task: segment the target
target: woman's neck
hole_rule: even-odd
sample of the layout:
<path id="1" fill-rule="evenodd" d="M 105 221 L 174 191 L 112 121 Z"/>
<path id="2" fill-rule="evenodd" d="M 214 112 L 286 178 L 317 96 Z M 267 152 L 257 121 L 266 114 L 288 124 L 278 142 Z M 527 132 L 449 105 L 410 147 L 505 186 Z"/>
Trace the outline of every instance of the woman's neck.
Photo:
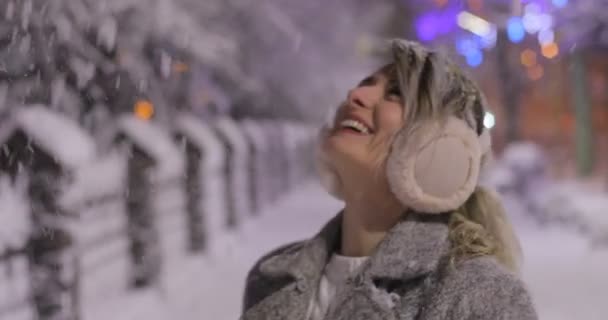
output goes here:
<path id="1" fill-rule="evenodd" d="M 358 203 L 347 201 L 343 212 L 340 253 L 346 256 L 356 257 L 369 256 L 383 239 L 391 228 L 398 222 L 404 210 L 399 205 L 395 206 L 387 205 L 375 205 L 371 202 L 362 201 Z"/>

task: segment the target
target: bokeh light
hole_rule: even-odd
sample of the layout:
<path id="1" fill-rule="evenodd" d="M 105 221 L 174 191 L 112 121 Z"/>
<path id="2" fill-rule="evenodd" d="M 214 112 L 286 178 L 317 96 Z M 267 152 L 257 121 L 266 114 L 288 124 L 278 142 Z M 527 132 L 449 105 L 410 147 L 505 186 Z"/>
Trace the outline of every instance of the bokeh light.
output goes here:
<path id="1" fill-rule="evenodd" d="M 467 0 L 468 7 L 472 10 L 475 11 L 481 11 L 483 8 L 483 1 L 481 0 Z"/>
<path id="2" fill-rule="evenodd" d="M 439 7 L 444 7 L 446 4 L 447 6 L 448 0 L 434 0 L 435 5 Z"/>
<path id="3" fill-rule="evenodd" d="M 541 30 L 538 34 L 538 40 L 541 45 L 546 45 L 551 43 L 554 42 L 555 38 L 555 35 L 553 30 L 551 29 L 543 29 L 545 30 Z"/>
<path id="4" fill-rule="evenodd" d="M 530 49 L 524 49 L 526 50 L 522 51 L 520 59 L 522 64 L 527 67 L 532 67 L 536 65 L 537 61 L 537 53 Z"/>
<path id="5" fill-rule="evenodd" d="M 520 42 L 524 39 L 525 35 L 525 30 L 522 21 L 523 20 L 519 17 L 512 17 L 508 20 L 507 25 L 507 34 L 509 38 L 509 40 L 515 43 L 519 43 Z"/>
<path id="6" fill-rule="evenodd" d="M 473 33 L 481 37 L 485 37 L 489 35 L 492 31 L 492 25 L 487 21 L 475 15 L 465 11 L 461 11 L 457 16 L 457 23 L 460 27 Z"/>
<path id="7" fill-rule="evenodd" d="M 472 37 L 464 36 L 462 37 L 457 38 L 455 46 L 458 53 L 464 56 L 466 56 L 475 51 L 479 50 L 478 44 L 476 42 Z"/>
<path id="8" fill-rule="evenodd" d="M 468 65 L 472 67 L 476 67 L 482 64 L 483 60 L 483 55 L 482 51 L 479 50 L 475 50 L 466 55 L 466 61 Z"/>
<path id="9" fill-rule="evenodd" d="M 150 101 L 146 100 L 139 100 L 135 103 L 134 108 L 134 113 L 136 117 L 142 120 L 148 120 L 152 118 L 154 114 L 154 106 Z"/>
<path id="10" fill-rule="evenodd" d="M 544 68 L 540 65 L 536 64 L 534 67 L 528 68 L 527 73 L 530 79 L 533 80 L 538 80 L 542 78 L 544 74 Z"/>
<path id="11" fill-rule="evenodd" d="M 568 4 L 568 0 L 552 0 L 553 5 L 559 8 L 563 8 L 564 7 Z"/>
<path id="12" fill-rule="evenodd" d="M 495 125 L 495 116 L 490 112 L 486 112 L 484 116 L 483 123 L 484 126 L 488 129 L 490 129 L 494 127 Z"/>
<path id="13" fill-rule="evenodd" d="M 185 63 L 180 61 L 173 63 L 173 71 L 176 73 L 184 73 L 188 71 L 189 70 L 189 66 Z"/>
<path id="14" fill-rule="evenodd" d="M 559 53 L 559 48 L 557 44 L 553 42 L 551 43 L 550 43 L 543 45 L 541 51 L 543 56 L 550 59 L 556 57 Z"/>

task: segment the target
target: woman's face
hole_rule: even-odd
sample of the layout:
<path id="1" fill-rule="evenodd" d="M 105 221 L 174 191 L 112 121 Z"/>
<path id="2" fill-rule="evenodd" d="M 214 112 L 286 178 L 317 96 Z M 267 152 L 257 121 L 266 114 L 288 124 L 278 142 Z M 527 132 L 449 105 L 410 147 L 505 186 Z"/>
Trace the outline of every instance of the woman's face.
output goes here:
<path id="1" fill-rule="evenodd" d="M 349 90 L 346 99 L 337 110 L 333 125 L 323 144 L 324 150 L 332 163 L 336 168 L 347 167 L 366 170 L 378 170 L 383 165 L 390 148 L 393 136 L 403 126 L 403 103 L 395 73 L 390 71 L 391 64 L 382 68 L 364 79 L 355 87 Z"/>

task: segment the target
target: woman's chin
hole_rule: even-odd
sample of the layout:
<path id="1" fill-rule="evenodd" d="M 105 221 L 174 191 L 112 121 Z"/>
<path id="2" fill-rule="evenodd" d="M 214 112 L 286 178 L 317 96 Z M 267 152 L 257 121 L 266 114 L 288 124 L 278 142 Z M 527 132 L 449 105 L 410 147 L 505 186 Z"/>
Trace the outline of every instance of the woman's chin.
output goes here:
<path id="1" fill-rule="evenodd" d="M 363 146 L 348 140 L 343 137 L 339 135 L 335 135 L 327 138 L 323 146 L 323 151 L 327 157 L 331 159 L 335 163 L 340 163 L 344 164 L 353 162 L 360 162 L 356 160 L 362 158 L 362 153 L 365 151 L 360 148 Z"/>

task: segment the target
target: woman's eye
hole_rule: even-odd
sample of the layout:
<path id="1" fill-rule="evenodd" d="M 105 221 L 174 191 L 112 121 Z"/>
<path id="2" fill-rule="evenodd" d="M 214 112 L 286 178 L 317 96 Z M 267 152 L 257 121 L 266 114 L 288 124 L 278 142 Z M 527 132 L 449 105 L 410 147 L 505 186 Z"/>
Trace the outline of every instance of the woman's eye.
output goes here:
<path id="1" fill-rule="evenodd" d="M 390 86 L 386 91 L 386 93 L 387 97 L 398 98 L 400 99 L 402 96 L 400 88 L 397 86 Z"/>

